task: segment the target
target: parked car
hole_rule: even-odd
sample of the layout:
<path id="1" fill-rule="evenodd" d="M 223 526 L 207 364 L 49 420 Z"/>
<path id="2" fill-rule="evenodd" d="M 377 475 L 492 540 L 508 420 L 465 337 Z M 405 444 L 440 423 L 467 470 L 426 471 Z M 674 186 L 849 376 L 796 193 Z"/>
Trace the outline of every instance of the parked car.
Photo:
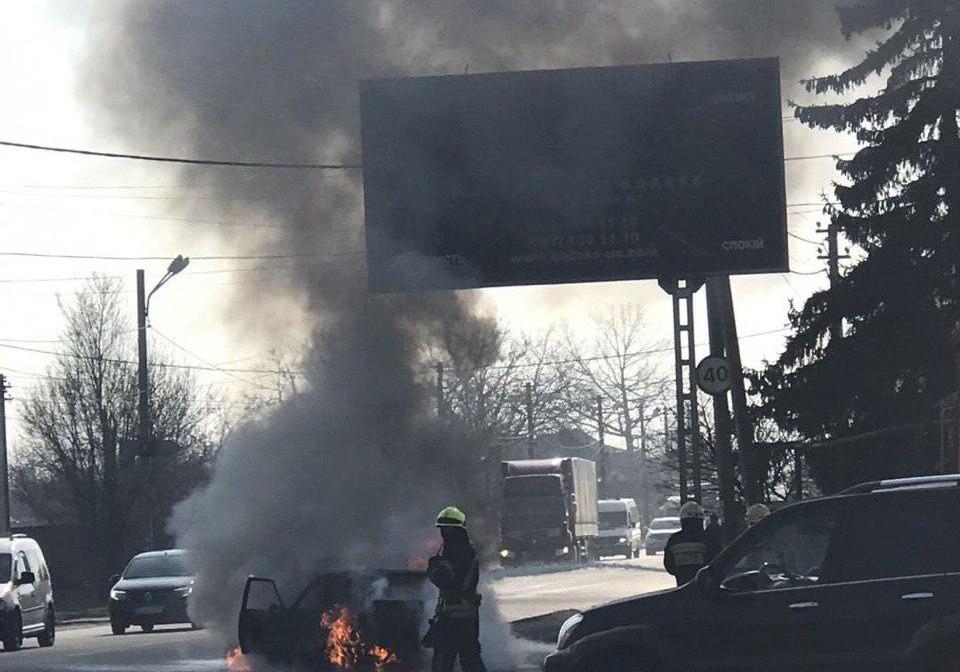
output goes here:
<path id="1" fill-rule="evenodd" d="M 37 542 L 21 534 L 15 534 L 8 538 L 0 538 L 0 638 L 6 651 L 18 650 L 22 645 L 24 638 L 36 637 L 40 646 L 45 647 L 53 646 L 55 639 L 55 629 L 56 621 L 51 577 L 43 554 Z"/>
<path id="2" fill-rule="evenodd" d="M 960 498 L 960 475 L 882 481 L 858 486 L 836 496 L 794 504 L 771 514 L 741 535 L 685 586 L 603 605 L 573 616 L 560 630 L 556 652 L 545 658 L 544 671 L 738 670 L 744 672 L 766 670 L 960 670 Z"/>
<path id="3" fill-rule="evenodd" d="M 110 621 L 113 634 L 121 635 L 132 625 L 139 625 L 144 632 L 151 632 L 156 624 L 188 623 L 195 628 L 200 627 L 190 619 L 187 608 L 189 598 L 197 578 L 186 551 L 175 549 L 142 553 L 135 556 L 128 564 L 122 574 L 111 577 L 112 587 L 109 594 L 109 607 Z"/>
<path id="4" fill-rule="evenodd" d="M 644 541 L 646 555 L 654 555 L 663 551 L 670 536 L 681 529 L 679 517 L 671 517 L 654 518 L 651 522 Z"/>
<path id="5" fill-rule="evenodd" d="M 599 536 L 597 540 L 597 547 L 600 556 L 623 555 L 627 558 L 639 557 L 640 549 L 642 542 L 642 533 L 638 508 L 634 499 L 626 498 L 608 500 L 599 500 L 598 506 Z"/>

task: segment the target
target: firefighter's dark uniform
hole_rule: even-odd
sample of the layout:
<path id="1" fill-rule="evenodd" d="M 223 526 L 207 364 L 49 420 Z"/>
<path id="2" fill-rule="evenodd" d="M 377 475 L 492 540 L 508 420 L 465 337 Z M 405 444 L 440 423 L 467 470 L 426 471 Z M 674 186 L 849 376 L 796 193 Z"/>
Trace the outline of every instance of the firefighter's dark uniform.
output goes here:
<path id="1" fill-rule="evenodd" d="M 664 551 L 664 566 L 667 572 L 675 577 L 678 586 L 683 585 L 691 581 L 699 570 L 707 563 L 707 548 L 702 518 L 697 517 L 681 518 L 681 530 L 675 533 L 669 538 Z"/>
<path id="2" fill-rule="evenodd" d="M 477 592 L 479 577 L 479 564 L 476 552 L 463 531 L 463 540 L 456 544 L 445 543 L 441 555 L 431 558 L 428 574 L 429 578 L 440 590 L 435 618 L 436 622 L 435 648 L 432 668 L 433 672 L 451 672 L 458 657 L 463 672 L 485 672 L 479 641 L 479 609 L 480 597 Z"/>
<path id="3" fill-rule="evenodd" d="M 712 515 L 710 521 L 707 526 L 704 533 L 707 552 L 706 557 L 706 562 L 711 562 L 720 552 L 725 546 L 724 531 L 719 522 Z"/>

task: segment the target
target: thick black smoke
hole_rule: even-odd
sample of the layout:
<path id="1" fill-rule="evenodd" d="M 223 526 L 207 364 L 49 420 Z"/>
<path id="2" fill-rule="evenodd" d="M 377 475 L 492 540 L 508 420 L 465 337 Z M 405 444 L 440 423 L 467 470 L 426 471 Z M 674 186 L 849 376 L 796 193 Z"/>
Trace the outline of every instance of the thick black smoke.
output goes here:
<path id="1" fill-rule="evenodd" d="M 358 83 L 368 77 L 776 55 L 783 56 L 785 83 L 806 74 L 838 38 L 834 1 L 815 0 L 652 0 L 632 1 L 430 0 L 399 2 L 382 0 L 244 1 L 208 0 L 191 2 L 109 4 L 91 25 L 91 52 L 82 91 L 104 128 L 119 136 L 121 145 L 134 151 L 267 160 L 359 161 Z M 455 294 L 373 299 L 366 292 L 361 251 L 361 190 L 358 176 L 288 171 L 213 171 L 186 171 L 183 179 L 219 183 L 219 218 L 265 223 L 269 229 L 229 229 L 222 242 L 248 254 L 294 250 L 324 257 L 307 257 L 235 294 L 229 319 L 234 330 L 269 342 L 273 297 L 277 292 L 303 297 L 317 324 L 309 357 L 310 389 L 243 430 L 219 457 L 210 485 L 179 506 L 171 524 L 181 544 L 201 551 L 206 585 L 198 595 L 199 617 L 230 626 L 239 579 L 252 571 L 277 574 L 295 583 L 326 564 L 403 564 L 411 542 L 440 506 L 457 500 L 475 458 L 430 420 L 431 393 L 422 376 L 424 347 L 437 342 L 446 328 L 476 320 L 470 302 Z"/>

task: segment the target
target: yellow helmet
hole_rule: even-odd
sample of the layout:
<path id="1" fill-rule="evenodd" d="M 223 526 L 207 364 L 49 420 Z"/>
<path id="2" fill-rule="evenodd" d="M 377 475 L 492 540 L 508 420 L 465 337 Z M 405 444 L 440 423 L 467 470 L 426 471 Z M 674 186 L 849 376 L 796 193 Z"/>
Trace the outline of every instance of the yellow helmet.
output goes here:
<path id="1" fill-rule="evenodd" d="M 442 510 L 438 515 L 436 523 L 438 527 L 458 527 L 465 528 L 466 516 L 461 510 L 454 506 L 450 506 Z"/>
<path id="2" fill-rule="evenodd" d="M 688 501 L 680 508 L 680 519 L 693 518 L 703 518 L 704 514 L 702 506 L 698 503 L 694 501 Z"/>

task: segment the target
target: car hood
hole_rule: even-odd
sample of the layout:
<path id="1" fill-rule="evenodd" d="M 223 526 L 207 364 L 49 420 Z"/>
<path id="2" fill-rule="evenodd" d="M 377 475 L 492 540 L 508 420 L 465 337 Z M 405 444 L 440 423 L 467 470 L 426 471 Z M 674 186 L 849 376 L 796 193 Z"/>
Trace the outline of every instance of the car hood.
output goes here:
<path id="1" fill-rule="evenodd" d="M 684 610 L 682 605 L 687 598 L 687 592 L 690 588 L 689 584 L 683 587 L 676 587 L 612 601 L 583 611 L 583 621 L 577 628 L 574 635 L 575 640 L 579 640 L 588 635 L 618 627 L 633 625 L 660 624 L 682 619 Z"/>
<path id="2" fill-rule="evenodd" d="M 145 590 L 174 589 L 188 586 L 194 583 L 196 577 L 186 576 L 179 576 L 175 577 L 149 577 L 133 579 L 121 579 L 113 588 L 117 590 Z"/>

